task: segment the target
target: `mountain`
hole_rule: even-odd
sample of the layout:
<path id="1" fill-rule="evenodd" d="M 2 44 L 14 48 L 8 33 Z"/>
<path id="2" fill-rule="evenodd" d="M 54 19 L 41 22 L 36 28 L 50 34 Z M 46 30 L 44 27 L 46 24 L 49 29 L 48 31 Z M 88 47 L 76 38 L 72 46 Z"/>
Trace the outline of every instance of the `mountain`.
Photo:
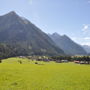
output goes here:
<path id="1" fill-rule="evenodd" d="M 81 46 L 86 50 L 87 53 L 90 53 L 90 46 L 86 45 Z"/>
<path id="2" fill-rule="evenodd" d="M 21 47 L 19 48 L 25 49 L 28 53 L 28 55 L 62 55 L 64 54 L 63 50 L 62 50 L 56 46 L 56 45 L 53 41 L 47 34 L 42 31 L 37 27 L 29 21 L 27 19 L 23 18 L 18 15 L 13 11 L 11 12 L 9 12 L 9 13 L 2 16 L 0 16 L 0 43 L 9 44 L 11 47 L 11 45 L 15 47 L 13 48 L 16 48 L 15 45 Z"/>
<path id="3" fill-rule="evenodd" d="M 64 49 L 64 52 L 68 55 L 83 55 L 87 54 L 85 50 L 78 44 L 73 41 L 67 36 L 65 35 L 61 36 L 57 33 L 52 33 L 54 34 L 49 34 L 49 37 L 55 42 L 57 46 L 61 48 L 63 51 Z"/>

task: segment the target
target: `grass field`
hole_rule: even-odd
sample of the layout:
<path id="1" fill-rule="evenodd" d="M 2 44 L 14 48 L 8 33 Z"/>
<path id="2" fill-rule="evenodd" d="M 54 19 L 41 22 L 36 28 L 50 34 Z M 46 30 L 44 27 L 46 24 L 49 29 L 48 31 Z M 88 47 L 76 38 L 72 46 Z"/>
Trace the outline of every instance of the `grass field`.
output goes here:
<path id="1" fill-rule="evenodd" d="M 14 58 L 10 58 L 8 59 L 3 61 L 0 65 L 0 90 L 90 90 L 90 65 L 80 65 L 72 63 L 63 63 L 47 62 L 37 62 L 40 64 L 38 65 L 34 63 L 36 61 L 32 61 L 27 59 Z M 18 63 L 18 60 L 22 60 L 23 63 L 22 64 Z"/>

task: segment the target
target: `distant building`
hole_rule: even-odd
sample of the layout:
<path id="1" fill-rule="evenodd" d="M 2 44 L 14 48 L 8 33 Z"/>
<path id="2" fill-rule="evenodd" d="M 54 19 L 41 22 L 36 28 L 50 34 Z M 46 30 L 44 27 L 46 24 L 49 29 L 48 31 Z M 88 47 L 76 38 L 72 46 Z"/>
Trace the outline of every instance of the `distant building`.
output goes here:
<path id="1" fill-rule="evenodd" d="M 61 62 L 68 62 L 68 60 L 61 60 Z"/>

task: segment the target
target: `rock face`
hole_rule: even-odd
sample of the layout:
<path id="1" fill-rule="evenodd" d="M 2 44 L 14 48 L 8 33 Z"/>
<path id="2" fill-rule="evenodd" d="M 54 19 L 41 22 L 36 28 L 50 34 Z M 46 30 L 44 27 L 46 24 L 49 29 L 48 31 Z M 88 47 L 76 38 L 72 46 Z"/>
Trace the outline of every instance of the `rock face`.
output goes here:
<path id="1" fill-rule="evenodd" d="M 63 50 L 62 50 L 56 46 L 52 39 L 45 33 L 38 28 L 36 26 L 26 19 L 21 17 L 18 15 L 13 11 L 5 15 L 1 16 L 0 17 L 0 43 L 5 43 L 3 44 L 7 43 L 11 45 L 14 45 L 15 48 L 15 45 L 19 45 L 19 47 L 21 47 L 27 50 L 28 51 L 28 55 L 61 55 L 59 54 L 63 55 L 64 54 Z"/>
<path id="2" fill-rule="evenodd" d="M 86 52 L 90 54 L 90 46 L 86 45 L 81 46 L 86 50 Z"/>
<path id="3" fill-rule="evenodd" d="M 85 50 L 78 44 L 73 41 L 67 36 L 65 35 L 61 36 L 57 33 L 53 33 L 51 36 L 49 33 L 49 37 L 55 42 L 57 46 L 61 48 L 67 55 L 86 55 L 87 54 Z"/>

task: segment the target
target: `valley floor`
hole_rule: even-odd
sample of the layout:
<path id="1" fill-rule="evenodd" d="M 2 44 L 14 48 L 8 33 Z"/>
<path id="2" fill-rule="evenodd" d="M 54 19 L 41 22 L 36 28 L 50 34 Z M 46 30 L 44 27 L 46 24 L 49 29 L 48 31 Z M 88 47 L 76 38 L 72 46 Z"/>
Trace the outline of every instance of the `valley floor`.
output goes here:
<path id="1" fill-rule="evenodd" d="M 15 58 L 10 58 L 8 59 L 3 61 L 0 65 L 0 90 L 90 90 L 90 65 L 82 65 L 71 63 L 63 63 L 47 62 L 42 62 L 38 61 L 39 64 L 35 64 L 36 61 L 32 61 L 27 59 Z M 22 60 L 22 64 L 21 64 L 17 61 Z"/>

